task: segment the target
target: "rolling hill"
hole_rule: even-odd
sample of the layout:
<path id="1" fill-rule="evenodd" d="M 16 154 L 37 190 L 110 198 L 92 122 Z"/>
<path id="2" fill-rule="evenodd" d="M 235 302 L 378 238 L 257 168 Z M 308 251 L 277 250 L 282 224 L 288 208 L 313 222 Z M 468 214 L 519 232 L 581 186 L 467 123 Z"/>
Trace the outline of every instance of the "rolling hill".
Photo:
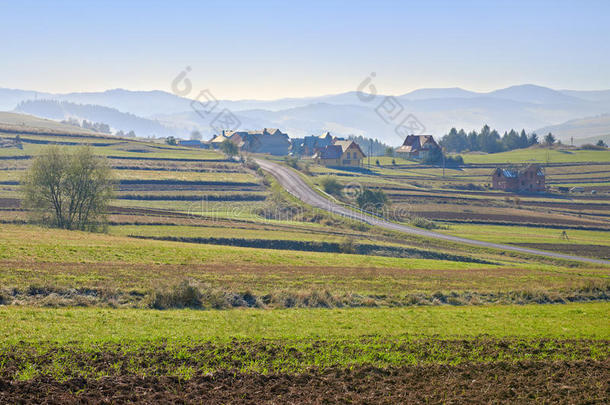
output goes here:
<path id="1" fill-rule="evenodd" d="M 54 120 L 63 120 L 69 118 L 75 118 L 81 120 L 85 119 L 89 121 L 105 123 L 115 130 L 129 131 L 134 130 L 138 136 L 167 136 L 174 135 L 175 131 L 165 127 L 157 121 L 140 117 L 130 113 L 124 113 L 116 109 L 97 105 L 85 104 L 78 104 L 64 101 L 48 100 L 31 100 L 20 103 L 14 111 Z"/>
<path id="2" fill-rule="evenodd" d="M 103 136 L 105 135 L 86 129 L 80 128 L 75 126 L 64 124 L 58 122 L 37 117 L 32 115 L 9 112 L 0 112 L 0 133 L 4 132 L 11 133 L 17 132 L 18 133 L 55 134 L 79 135 L 94 136 Z"/>
<path id="3" fill-rule="evenodd" d="M 600 139 L 604 140 L 606 143 L 610 142 L 610 114 L 604 114 L 602 115 L 571 120 L 558 125 L 544 127 L 537 130 L 537 134 L 545 134 L 551 131 L 559 139 L 568 144 L 573 136 L 575 145 L 580 145 L 590 143 L 595 143 Z"/>

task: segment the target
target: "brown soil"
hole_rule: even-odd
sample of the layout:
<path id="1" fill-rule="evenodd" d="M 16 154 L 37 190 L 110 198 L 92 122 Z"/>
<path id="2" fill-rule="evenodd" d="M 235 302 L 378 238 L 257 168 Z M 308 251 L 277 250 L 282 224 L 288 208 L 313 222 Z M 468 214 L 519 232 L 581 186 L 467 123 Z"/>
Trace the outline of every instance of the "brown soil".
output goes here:
<path id="1" fill-rule="evenodd" d="M 0 403 L 41 403 L 54 404 L 77 403 L 204 403 L 209 404 L 232 403 L 256 404 L 299 403 L 317 404 L 324 403 L 365 403 L 369 404 L 420 403 L 501 403 L 505 404 L 536 403 L 576 403 L 601 404 L 610 401 L 610 361 L 583 361 L 507 363 L 418 366 L 384 369 L 365 366 L 351 369 L 333 369 L 325 371 L 312 371 L 296 375 L 284 374 L 263 375 L 224 371 L 207 375 L 197 375 L 187 381 L 172 377 L 146 377 L 130 376 L 108 377 L 97 380 L 78 378 L 61 382 L 46 377 L 29 381 L 13 381 L 0 378 Z"/>
<path id="2" fill-rule="evenodd" d="M 19 199 L 11 198 L 0 198 L 0 208 L 20 208 L 20 201 Z"/>

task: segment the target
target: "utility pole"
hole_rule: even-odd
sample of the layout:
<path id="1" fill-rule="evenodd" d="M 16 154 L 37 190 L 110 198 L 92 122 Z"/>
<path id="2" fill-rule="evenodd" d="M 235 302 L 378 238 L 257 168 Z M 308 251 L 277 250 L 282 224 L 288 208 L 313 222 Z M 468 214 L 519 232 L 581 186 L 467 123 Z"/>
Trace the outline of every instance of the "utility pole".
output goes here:
<path id="1" fill-rule="evenodd" d="M 442 176 L 444 179 L 445 175 L 445 148 L 443 147 L 442 146 L 441 150 L 443 165 Z"/>

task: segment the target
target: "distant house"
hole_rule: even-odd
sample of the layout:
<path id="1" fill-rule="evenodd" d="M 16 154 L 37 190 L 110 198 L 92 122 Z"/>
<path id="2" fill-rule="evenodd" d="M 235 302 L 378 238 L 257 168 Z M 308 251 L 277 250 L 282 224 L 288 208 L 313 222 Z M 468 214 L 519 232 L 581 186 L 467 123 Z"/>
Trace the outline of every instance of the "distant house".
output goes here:
<path id="1" fill-rule="evenodd" d="M 229 137 L 225 135 L 225 131 L 222 131 L 222 133 L 218 135 L 213 136 L 211 140 L 207 142 L 210 147 L 214 149 L 219 149 L 221 144 L 225 141 L 229 139 Z"/>
<path id="2" fill-rule="evenodd" d="M 290 141 L 288 135 L 282 132 L 278 129 L 264 128 L 263 130 L 251 131 L 224 131 L 210 142 L 222 143 L 227 138 L 241 149 L 242 151 L 254 153 L 264 153 L 274 155 L 287 155 L 290 147 Z"/>
<path id="3" fill-rule="evenodd" d="M 362 160 L 365 156 L 365 155 L 357 143 L 351 140 L 346 140 L 334 139 L 332 144 L 331 144 L 319 149 L 314 153 L 313 158 L 317 163 L 327 166 L 345 166 L 356 167 L 362 165 Z"/>
<path id="4" fill-rule="evenodd" d="M 191 147 L 202 148 L 206 149 L 209 148 L 209 145 L 200 141 L 201 140 L 180 140 L 179 143 L 182 146 Z"/>
<path id="5" fill-rule="evenodd" d="M 408 135 L 402 145 L 395 150 L 396 156 L 408 159 L 414 159 L 418 160 L 425 159 L 429 154 L 441 151 L 439 146 L 434 139 L 432 135 Z"/>
<path id="6" fill-rule="evenodd" d="M 545 190 L 545 174 L 542 168 L 536 164 L 532 164 L 521 170 L 514 168 L 496 168 L 492 175 L 492 188 L 500 190 L 514 192 L 541 192 Z"/>
<path id="7" fill-rule="evenodd" d="M 325 132 L 324 134 L 318 136 L 314 135 L 308 136 L 304 138 L 297 138 L 293 139 L 291 149 L 291 153 L 296 156 L 313 156 L 316 151 L 324 148 L 327 146 L 332 144 L 333 138 L 329 132 Z"/>

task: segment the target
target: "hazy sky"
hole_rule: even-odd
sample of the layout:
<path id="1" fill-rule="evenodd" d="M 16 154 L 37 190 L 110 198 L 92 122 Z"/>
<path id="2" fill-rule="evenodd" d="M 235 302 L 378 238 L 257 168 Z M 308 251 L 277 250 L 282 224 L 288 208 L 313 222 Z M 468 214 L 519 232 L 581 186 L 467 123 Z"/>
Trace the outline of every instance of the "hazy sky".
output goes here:
<path id="1" fill-rule="evenodd" d="M 0 1 L 0 86 L 53 92 L 98 91 L 119 87 L 136 90 L 169 90 L 172 79 L 188 65 L 192 68 L 190 76 L 194 88 L 209 88 L 217 98 L 230 99 L 253 98 L 264 99 L 327 94 L 353 90 L 371 72 L 377 72 L 376 85 L 381 93 L 401 94 L 420 87 L 456 87 L 485 91 L 516 84 L 533 83 L 559 89 L 610 89 L 610 1 L 369 1 L 287 1 L 158 1 Z"/>

